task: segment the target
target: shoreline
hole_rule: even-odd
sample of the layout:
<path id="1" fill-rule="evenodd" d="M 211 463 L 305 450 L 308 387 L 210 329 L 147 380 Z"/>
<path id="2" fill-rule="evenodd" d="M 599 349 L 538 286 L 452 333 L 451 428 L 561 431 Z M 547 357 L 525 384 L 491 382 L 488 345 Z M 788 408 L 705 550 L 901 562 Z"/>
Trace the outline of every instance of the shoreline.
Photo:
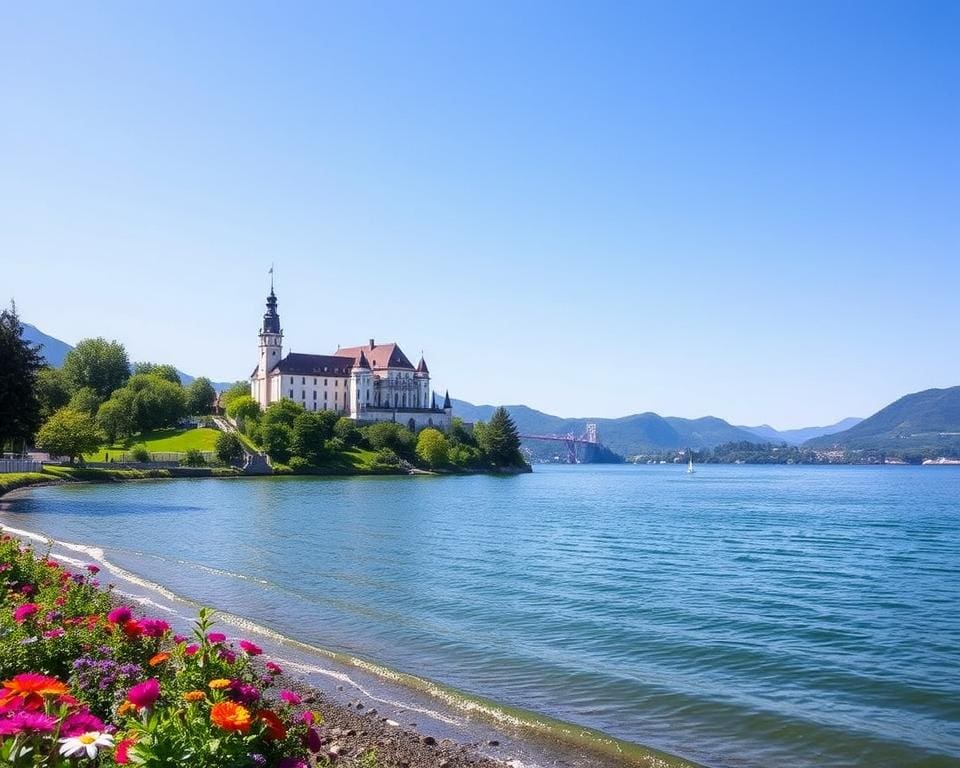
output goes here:
<path id="1" fill-rule="evenodd" d="M 614 768 L 627 765 L 649 768 L 699 768 L 694 762 L 635 743 L 622 741 L 602 732 L 476 696 L 350 654 L 322 648 L 282 634 L 242 616 L 216 611 L 217 625 L 231 627 L 231 634 L 253 636 L 265 646 L 266 656 L 283 666 L 289 684 L 303 691 L 330 725 L 328 742 L 344 757 L 376 748 L 381 764 L 403 768 L 463 768 L 467 766 L 529 768 Z M 43 533 L 15 527 L 0 517 L 0 529 L 16 537 L 50 544 L 53 557 L 78 569 L 86 562 L 95 562 L 110 574 L 116 600 L 162 611 L 171 624 L 189 627 L 200 604 L 110 561 L 100 546 L 62 541 Z M 24 493 L 37 485 L 16 489 Z"/>

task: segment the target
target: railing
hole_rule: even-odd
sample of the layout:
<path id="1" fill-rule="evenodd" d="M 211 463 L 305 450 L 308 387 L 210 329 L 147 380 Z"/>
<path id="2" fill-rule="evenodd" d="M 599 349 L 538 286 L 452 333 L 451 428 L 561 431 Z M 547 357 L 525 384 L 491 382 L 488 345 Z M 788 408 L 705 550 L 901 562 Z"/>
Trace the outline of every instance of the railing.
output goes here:
<path id="1" fill-rule="evenodd" d="M 42 469 L 42 462 L 28 459 L 0 459 L 0 473 L 40 472 Z"/>
<path id="2" fill-rule="evenodd" d="M 148 462 L 169 463 L 179 462 L 188 455 L 184 452 L 148 452 Z M 135 463 L 139 461 L 135 456 L 135 452 L 129 451 L 107 451 L 110 462 L 99 462 L 100 464 L 107 463 Z M 205 451 L 201 453 L 205 461 L 210 462 L 215 459 L 215 453 L 211 451 Z"/>

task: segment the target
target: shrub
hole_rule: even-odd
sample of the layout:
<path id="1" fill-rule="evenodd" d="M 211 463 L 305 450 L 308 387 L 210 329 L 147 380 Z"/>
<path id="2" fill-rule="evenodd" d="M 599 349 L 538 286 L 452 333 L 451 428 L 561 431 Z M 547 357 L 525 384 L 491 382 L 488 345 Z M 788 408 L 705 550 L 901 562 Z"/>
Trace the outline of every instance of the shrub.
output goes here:
<path id="1" fill-rule="evenodd" d="M 311 463 L 306 459 L 300 456 L 293 456 L 289 462 L 289 468 L 292 472 L 299 473 L 305 472 L 311 468 Z"/>
<path id="2" fill-rule="evenodd" d="M 419 435 L 416 447 L 416 453 L 418 458 L 429 467 L 435 469 L 447 465 L 449 458 L 449 445 L 443 433 L 434 428 L 425 428 Z"/>
<path id="3" fill-rule="evenodd" d="M 199 467 L 206 466 L 207 462 L 202 452 L 197 449 L 189 449 L 180 463 L 184 466 L 193 467 Z"/>
<path id="4" fill-rule="evenodd" d="M 150 461 L 150 454 L 144 445 L 140 444 L 133 447 L 131 454 L 132 457 L 135 462 L 145 463 Z"/>
<path id="5" fill-rule="evenodd" d="M 215 454 L 220 461 L 226 464 L 230 464 L 239 463 L 244 454 L 243 446 L 238 436 L 232 433 L 220 432 L 217 436 L 215 444 Z"/>

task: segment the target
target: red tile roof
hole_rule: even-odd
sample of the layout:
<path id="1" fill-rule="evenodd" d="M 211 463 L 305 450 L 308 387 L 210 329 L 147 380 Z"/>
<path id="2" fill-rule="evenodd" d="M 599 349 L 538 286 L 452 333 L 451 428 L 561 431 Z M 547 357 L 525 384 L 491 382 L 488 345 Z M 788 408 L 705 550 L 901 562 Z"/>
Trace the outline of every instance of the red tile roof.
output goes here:
<path id="1" fill-rule="evenodd" d="M 386 343 L 344 348 L 339 348 L 334 355 L 341 357 L 351 357 L 354 364 L 358 364 L 361 353 L 364 354 L 373 370 L 383 370 L 389 368 L 397 368 L 413 370 L 415 368 L 396 343 Z"/>

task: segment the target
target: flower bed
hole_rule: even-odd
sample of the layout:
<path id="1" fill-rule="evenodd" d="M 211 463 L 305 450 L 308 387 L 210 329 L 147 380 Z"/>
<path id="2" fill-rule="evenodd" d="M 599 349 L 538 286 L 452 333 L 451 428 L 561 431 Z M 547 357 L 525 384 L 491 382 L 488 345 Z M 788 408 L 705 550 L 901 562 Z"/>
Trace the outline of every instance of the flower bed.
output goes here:
<path id="1" fill-rule="evenodd" d="M 211 630 L 211 613 L 202 609 L 191 637 L 176 636 L 162 619 L 134 615 L 129 608 L 115 605 L 108 590 L 99 588 L 96 565 L 87 565 L 87 574 L 73 573 L 7 535 L 0 540 L 0 763 L 16 766 L 96 765 L 187 766 L 218 768 L 265 766 L 304 768 L 330 762 L 322 750 L 319 713 L 304 708 L 297 693 L 276 689 L 280 668 L 270 661 L 262 668 L 250 661 L 262 651 L 248 639 L 231 644 L 225 635 Z"/>

